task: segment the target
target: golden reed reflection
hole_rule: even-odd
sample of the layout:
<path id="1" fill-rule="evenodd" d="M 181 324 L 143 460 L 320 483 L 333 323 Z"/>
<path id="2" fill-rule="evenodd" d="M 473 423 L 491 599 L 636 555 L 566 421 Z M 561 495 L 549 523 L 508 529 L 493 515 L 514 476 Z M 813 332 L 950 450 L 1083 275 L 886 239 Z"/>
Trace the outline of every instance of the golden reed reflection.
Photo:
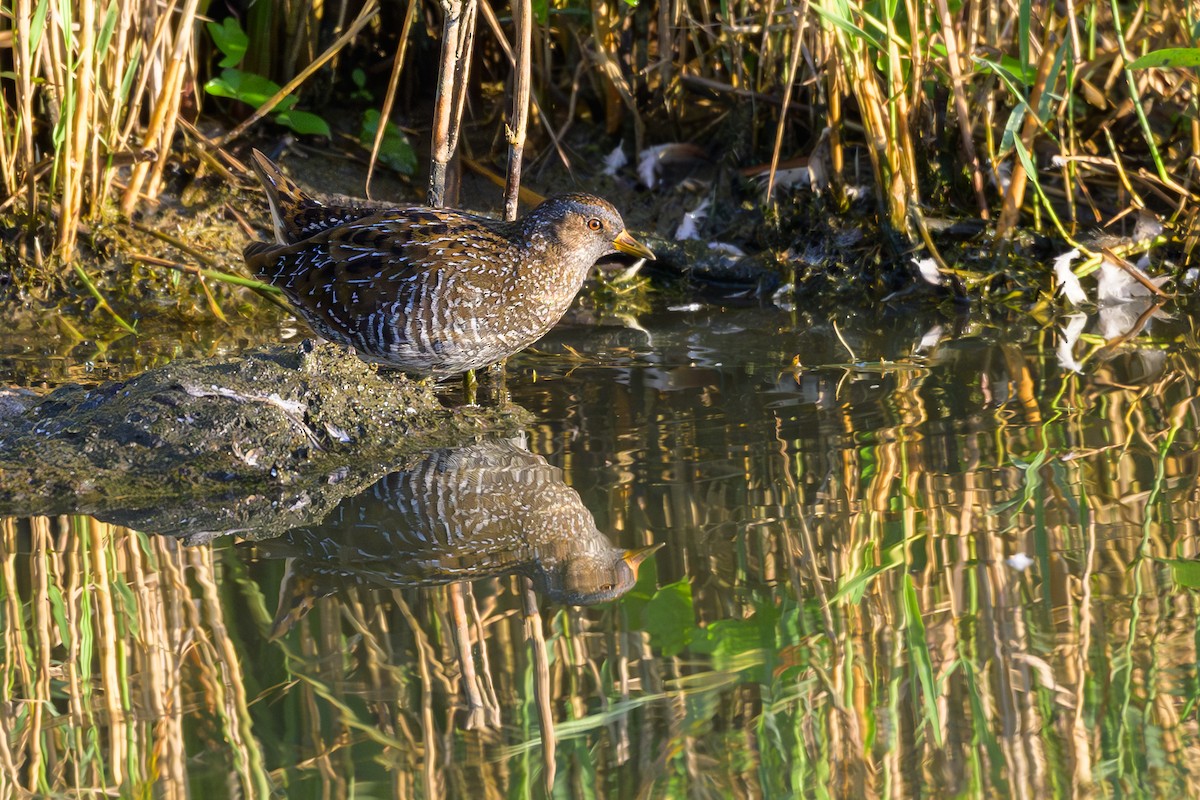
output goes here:
<path id="1" fill-rule="evenodd" d="M 1077 375 L 1050 363 L 1055 343 L 1049 335 L 1021 346 L 959 337 L 921 365 L 857 364 L 782 374 L 708 369 L 656 384 L 589 378 L 548 391 L 545 377 L 528 390 L 546 392 L 542 405 L 516 398 L 547 421 L 531 430 L 533 448 L 565 466 L 552 493 L 565 508 L 581 503 L 617 541 L 644 543 L 648 531 L 667 542 L 632 590 L 606 606 L 539 608 L 525 585 L 563 572 L 519 556 L 462 573 L 448 534 L 432 535 L 401 564 L 362 560 L 366 577 L 327 595 L 315 575 L 311 611 L 270 641 L 284 562 L 242 558 L 251 548 L 189 547 L 75 516 L 5 521 L 0 529 L 0 608 L 5 620 L 0 676 L 0 796 L 101 791 L 117 795 L 198 796 L 203 788 L 250 797 L 385 794 L 403 797 L 546 795 L 613 797 L 787 797 L 819 791 L 839 797 L 1200 795 L 1200 741 L 1195 702 L 1200 535 L 1200 349 L 1194 337 L 1150 353 L 1119 348 Z M 381 487 L 376 506 L 425 482 L 472 475 L 445 457 Z M 421 559 L 435 563 L 439 587 L 410 588 Z M 320 537 L 297 538 L 296 544 L 354 562 Z M 454 518 L 433 501 L 419 507 L 439 525 Z M 558 566 L 571 560 L 556 547 L 538 545 Z M 534 537 L 508 551 L 532 553 Z"/>

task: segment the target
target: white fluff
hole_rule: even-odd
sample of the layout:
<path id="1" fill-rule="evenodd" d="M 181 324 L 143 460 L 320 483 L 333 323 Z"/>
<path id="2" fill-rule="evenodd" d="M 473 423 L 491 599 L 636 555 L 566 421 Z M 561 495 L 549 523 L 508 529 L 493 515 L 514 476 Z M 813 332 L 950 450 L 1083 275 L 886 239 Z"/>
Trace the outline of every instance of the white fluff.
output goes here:
<path id="1" fill-rule="evenodd" d="M 618 171 L 629 163 L 622 145 L 618 144 L 616 148 L 605 157 L 603 174 L 610 176 L 615 176 Z"/>
<path id="2" fill-rule="evenodd" d="M 737 246 L 729 243 L 716 241 L 708 243 L 708 248 L 723 255 L 738 258 L 745 256 L 745 252 Z"/>
<path id="3" fill-rule="evenodd" d="M 705 198 L 695 209 L 689 212 L 685 212 L 681 221 L 674 234 L 674 238 L 680 241 L 699 238 L 699 225 L 707 218 L 711 199 Z"/>
<path id="4" fill-rule="evenodd" d="M 932 349 L 939 344 L 944 334 L 943 326 L 939 325 L 935 325 L 924 333 L 914 352 L 920 354 Z"/>
<path id="5" fill-rule="evenodd" d="M 922 278 L 934 286 L 940 286 L 945 283 L 945 279 L 934 260 L 929 257 L 924 259 L 914 259 L 914 262 Z"/>
<path id="6" fill-rule="evenodd" d="M 1070 268 L 1071 263 L 1080 256 L 1080 251 L 1075 248 L 1055 258 L 1053 266 L 1054 274 L 1061 288 L 1062 293 L 1071 304 L 1077 306 L 1087 302 L 1087 296 L 1081 285 L 1079 279 Z"/>
<path id="7" fill-rule="evenodd" d="M 639 153 L 638 160 L 638 172 L 640 181 L 648 190 L 657 187 L 659 174 L 661 170 L 660 159 L 664 151 L 673 145 L 668 143 L 653 146 L 646 148 Z"/>
<path id="8" fill-rule="evenodd" d="M 1115 304 L 1126 303 L 1135 298 L 1151 296 L 1153 292 L 1139 281 L 1123 267 L 1104 258 L 1097 273 L 1098 281 L 1098 297 L 1100 304 Z M 1167 280 L 1167 276 L 1148 278 L 1154 286 L 1158 286 Z"/>
<path id="9" fill-rule="evenodd" d="M 1018 552 L 1006 559 L 1005 563 L 1010 567 L 1022 573 L 1036 562 L 1023 552 Z"/>
<path id="10" fill-rule="evenodd" d="M 1079 373 L 1083 372 L 1082 363 L 1076 359 L 1074 353 L 1075 347 L 1082 333 L 1088 319 L 1086 314 L 1078 313 L 1067 316 L 1067 325 L 1061 329 L 1061 333 L 1056 350 L 1057 361 L 1063 369 Z"/>

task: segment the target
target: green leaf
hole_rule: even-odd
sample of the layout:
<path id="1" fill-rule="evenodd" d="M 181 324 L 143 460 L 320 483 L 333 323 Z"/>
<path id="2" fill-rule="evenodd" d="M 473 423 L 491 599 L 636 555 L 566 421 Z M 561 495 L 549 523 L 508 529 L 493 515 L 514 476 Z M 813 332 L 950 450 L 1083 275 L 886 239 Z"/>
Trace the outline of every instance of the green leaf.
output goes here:
<path id="1" fill-rule="evenodd" d="M 379 161 L 402 175 L 413 175 L 417 167 L 417 156 L 411 144 L 403 132 L 395 125 L 389 121 L 386 126 L 378 157 Z M 372 148 L 379 122 L 380 114 L 376 109 L 369 109 L 364 113 L 359 138 L 362 145 L 368 150 Z"/>
<path id="2" fill-rule="evenodd" d="M 853 39 L 857 39 L 877 50 L 884 50 L 881 41 L 870 35 L 862 28 L 857 25 L 851 20 L 848 7 L 843 4 L 839 4 L 835 7 L 828 7 L 822 4 L 811 6 L 821 17 L 834 26 L 843 30 Z"/>
<path id="3" fill-rule="evenodd" d="M 236 69 L 224 69 L 220 76 L 209 80 L 205 85 L 205 91 L 212 95 L 234 99 L 257 108 L 262 106 L 280 90 L 279 85 L 268 79 L 251 73 L 246 73 Z M 281 111 L 289 110 L 297 103 L 297 98 L 289 93 L 278 103 L 274 110 Z"/>
<path id="4" fill-rule="evenodd" d="M 223 68 L 233 67 L 241 62 L 248 48 L 249 38 L 235 18 L 229 17 L 220 25 L 214 22 L 208 22 L 206 26 L 216 46 L 224 55 L 218 65 Z"/>
<path id="5" fill-rule="evenodd" d="M 328 123 L 321 117 L 310 112 L 291 110 L 278 113 L 273 119 L 300 134 L 322 136 L 328 138 L 332 136 Z"/>
<path id="6" fill-rule="evenodd" d="M 1127 65 L 1130 70 L 1138 70 L 1150 68 L 1175 68 L 1182 67 L 1193 68 L 1200 67 L 1200 48 L 1168 48 L 1150 52 L 1136 59 Z"/>
<path id="7" fill-rule="evenodd" d="M 115 2 L 111 2 L 106 13 L 104 22 L 95 43 L 95 52 L 101 59 L 106 52 L 114 30 L 117 19 L 117 10 Z"/>
<path id="8" fill-rule="evenodd" d="M 30 23 L 30 39 L 27 52 L 33 53 L 38 51 L 40 42 L 45 30 L 45 22 L 49 6 L 48 0 L 39 0 Z"/>
<path id="9" fill-rule="evenodd" d="M 1172 576 L 1176 583 L 1183 587 L 1193 589 L 1200 589 L 1200 560 L 1186 559 L 1163 559 L 1163 561 L 1171 567 Z"/>
<path id="10" fill-rule="evenodd" d="M 691 641 L 695 627 L 691 586 L 687 579 L 682 579 L 674 583 L 661 587 L 645 606 L 643 613 L 643 629 L 650 635 L 651 643 L 660 647 L 663 655 L 669 657 L 676 655 Z"/>

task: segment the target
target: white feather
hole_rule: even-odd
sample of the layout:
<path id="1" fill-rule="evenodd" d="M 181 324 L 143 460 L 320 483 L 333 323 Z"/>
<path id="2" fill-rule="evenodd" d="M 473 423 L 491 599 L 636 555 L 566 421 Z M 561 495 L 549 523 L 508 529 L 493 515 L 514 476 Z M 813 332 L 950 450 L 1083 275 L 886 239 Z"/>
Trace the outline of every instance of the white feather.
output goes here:
<path id="1" fill-rule="evenodd" d="M 1055 276 L 1061 288 L 1062 293 L 1071 304 L 1077 306 L 1087 302 L 1087 296 L 1081 285 L 1079 278 L 1074 274 L 1070 267 L 1071 263 L 1080 256 L 1080 251 L 1076 248 L 1057 257 L 1054 261 L 1053 268 Z"/>
<path id="2" fill-rule="evenodd" d="M 699 238 L 699 226 L 707 217 L 711 199 L 705 198 L 695 209 L 689 212 L 685 212 L 681 221 L 674 234 L 674 238 L 679 241 Z"/>
<path id="3" fill-rule="evenodd" d="M 622 145 L 618 144 L 616 148 L 605 157 L 603 174 L 610 176 L 615 176 L 618 170 L 624 167 L 629 162 Z"/>

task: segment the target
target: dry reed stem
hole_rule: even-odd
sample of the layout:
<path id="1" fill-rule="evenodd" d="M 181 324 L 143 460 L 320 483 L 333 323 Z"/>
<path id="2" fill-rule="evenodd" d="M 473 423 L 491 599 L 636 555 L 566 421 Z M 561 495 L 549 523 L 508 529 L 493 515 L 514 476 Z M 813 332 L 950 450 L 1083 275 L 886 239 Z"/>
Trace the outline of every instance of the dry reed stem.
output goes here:
<path id="1" fill-rule="evenodd" d="M 141 149 L 154 151 L 159 155 L 154 163 L 140 162 L 134 166 L 121 202 L 121 211 L 129 216 L 143 192 L 152 199 L 157 196 L 175 128 L 182 88 L 190 62 L 192 31 L 198 7 L 198 0 L 183 0 L 166 64 L 160 91 L 154 102 L 147 128 L 141 137 Z M 158 34 L 167 38 L 165 23 L 173 14 L 169 12 L 158 19 Z M 177 4 L 172 0 L 171 9 Z"/>
<path id="2" fill-rule="evenodd" d="M 512 0 L 516 65 L 513 78 L 511 124 L 506 127 L 507 139 L 509 147 L 506 183 L 504 193 L 504 219 L 515 220 L 518 214 L 522 159 L 529 113 L 532 63 L 531 59 L 533 15 L 531 0 Z"/>
<path id="3" fill-rule="evenodd" d="M 556 761 L 555 757 L 557 740 L 552 709 L 548 655 L 541 617 L 538 606 L 538 597 L 529 578 L 521 578 L 525 625 L 525 640 L 533 655 L 534 689 L 543 756 L 543 777 L 547 795 L 552 796 L 556 772 Z"/>
<path id="4" fill-rule="evenodd" d="M 377 160 L 392 112 L 411 29 L 417 16 L 417 0 L 409 0 L 398 45 L 393 61 L 393 65 L 381 110 L 378 125 L 373 139 L 367 175 L 365 179 L 364 195 L 371 200 L 370 186 Z"/>
<path id="5" fill-rule="evenodd" d="M 432 129 L 432 145 L 430 179 L 427 204 L 439 208 L 454 199 L 447 195 L 448 169 L 456 151 L 462 119 L 462 111 L 467 91 L 474 31 L 476 0 L 441 0 L 443 15 L 441 50 Z"/>
<path id="6" fill-rule="evenodd" d="M 942 25 L 942 38 L 947 50 L 947 65 L 950 73 L 952 89 L 957 117 L 957 124 L 962 142 L 963 154 L 971 171 L 972 187 L 975 193 L 981 219 L 991 219 L 984 187 L 984 181 L 982 168 L 975 150 L 974 137 L 971 115 L 963 86 L 964 82 L 958 42 L 958 29 L 950 12 L 947 0 L 936 0 L 937 11 Z"/>
<path id="7" fill-rule="evenodd" d="M 783 100 L 777 124 L 766 188 L 765 192 L 768 202 L 773 202 L 775 177 L 781 154 L 789 106 L 796 81 L 800 55 L 804 46 L 803 37 L 809 4 L 808 0 L 803 0 L 799 11 L 793 11 L 794 19 L 794 31 L 792 39 L 792 50 L 785 79 Z"/>

